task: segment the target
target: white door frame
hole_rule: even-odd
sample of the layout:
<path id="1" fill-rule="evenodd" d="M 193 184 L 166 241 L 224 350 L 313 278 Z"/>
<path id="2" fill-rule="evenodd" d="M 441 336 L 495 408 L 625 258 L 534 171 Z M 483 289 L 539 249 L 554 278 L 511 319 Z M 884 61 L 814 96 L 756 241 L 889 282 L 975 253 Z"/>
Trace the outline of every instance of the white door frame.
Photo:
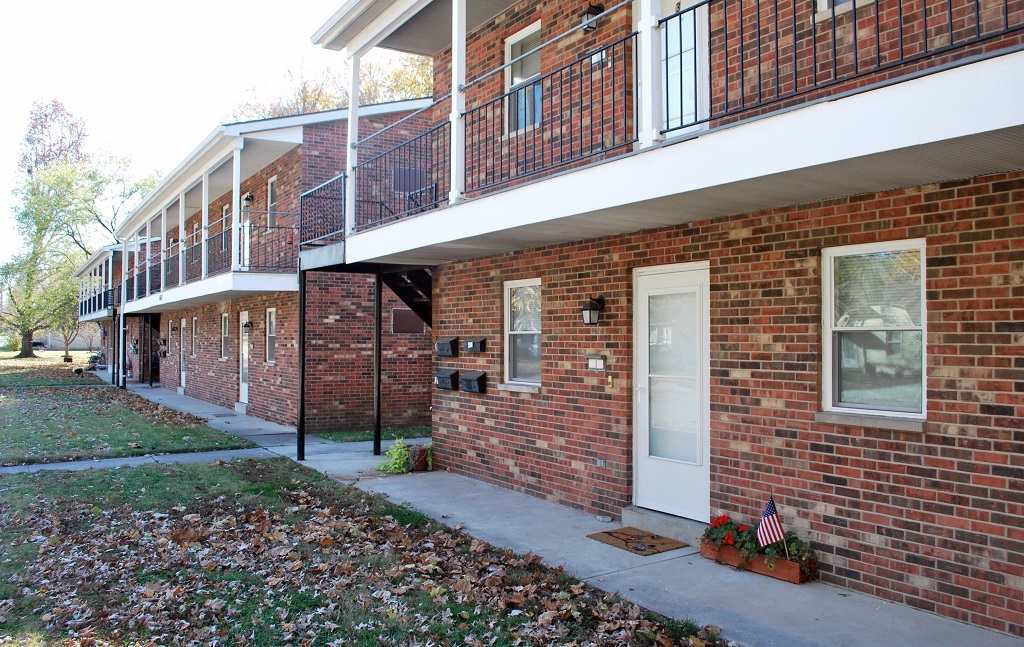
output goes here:
<path id="1" fill-rule="evenodd" d="M 248 404 L 249 387 L 248 374 L 250 352 L 250 334 L 244 333 L 244 325 L 249 322 L 249 315 L 248 311 L 240 311 L 239 317 L 239 402 L 243 404 Z"/>
<path id="2" fill-rule="evenodd" d="M 633 369 L 634 380 L 633 447 L 633 501 L 635 505 L 704 522 L 710 521 L 710 318 L 710 263 L 697 262 L 634 269 L 633 284 L 634 305 L 633 328 L 634 346 Z M 650 331 L 646 300 L 641 295 L 640 285 L 641 279 L 662 276 L 669 280 L 673 274 L 687 277 L 679 286 L 696 284 L 701 313 L 699 322 L 697 367 L 700 398 L 700 444 L 698 463 L 694 464 L 664 458 L 648 456 L 649 442 L 649 342 Z M 665 289 L 673 288 L 670 283 Z"/>
<path id="3" fill-rule="evenodd" d="M 186 329 L 187 318 L 182 318 L 180 322 L 180 340 L 179 348 L 180 366 L 180 388 L 184 391 L 186 384 Z"/>

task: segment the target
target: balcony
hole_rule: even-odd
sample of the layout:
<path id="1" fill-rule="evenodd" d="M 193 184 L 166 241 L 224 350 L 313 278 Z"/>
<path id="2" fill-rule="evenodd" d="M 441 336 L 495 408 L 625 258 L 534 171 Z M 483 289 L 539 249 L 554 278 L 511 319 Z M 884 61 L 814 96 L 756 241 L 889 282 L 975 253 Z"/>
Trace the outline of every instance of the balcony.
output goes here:
<path id="1" fill-rule="evenodd" d="M 79 316 L 79 322 L 98 321 L 113 318 L 113 309 L 121 307 L 121 286 L 105 289 L 101 286 L 96 286 L 85 290 L 84 289 L 80 299 Z"/>
<path id="2" fill-rule="evenodd" d="M 672 145 L 688 141 L 692 155 L 704 154 L 710 134 L 734 147 L 739 156 L 716 166 L 725 187 L 733 160 L 752 166 L 757 157 L 786 157 L 787 149 L 809 145 L 815 134 L 795 127 L 787 143 L 758 151 L 760 133 L 749 127 L 741 137 L 722 133 L 808 107 L 888 89 L 896 95 L 900 84 L 1016 51 L 1024 41 L 1024 0 L 858 0 L 825 7 L 825 0 L 706 0 L 658 21 L 656 29 L 623 34 L 608 30 L 607 44 L 588 50 L 573 61 L 494 97 L 496 69 L 466 84 L 464 113 L 465 149 L 452 160 L 451 122 L 438 117 L 437 125 L 384 152 L 359 160 L 349 184 L 355 191 L 346 224 L 343 176 L 303 198 L 300 242 L 308 248 L 358 238 L 366 247 L 353 259 L 427 263 L 530 245 L 682 222 L 703 215 L 737 213 L 837 195 L 836 191 L 862 192 L 889 180 L 912 185 L 919 177 L 908 170 L 905 156 L 885 160 L 898 171 L 858 183 L 850 175 L 855 163 L 799 177 L 799 186 L 787 192 L 781 179 L 767 190 L 751 181 L 695 201 L 669 197 L 691 183 L 682 173 L 651 206 L 649 217 L 631 214 L 619 224 L 600 212 L 616 202 L 595 203 L 588 194 L 607 193 L 609 183 L 627 189 L 621 178 L 647 178 L 641 158 L 650 153 L 666 163 L 695 165 Z M 515 229 L 516 219 L 499 222 L 498 202 L 478 200 L 555 176 L 568 189 L 567 172 L 595 168 L 614 159 L 621 171 L 592 172 L 573 186 L 578 203 L 560 214 L 550 204 L 565 203 L 566 190 L 536 190 L 500 204 L 516 205 L 520 240 L 497 241 L 498 228 Z M 1016 130 L 1004 142 L 978 142 L 969 163 L 952 149 L 934 147 L 930 154 L 951 158 L 944 173 L 988 173 L 982 148 L 996 144 L 1001 155 L 1020 159 Z M 453 177 L 464 177 L 463 193 L 466 219 L 418 225 L 403 237 L 388 228 L 388 238 L 375 230 L 450 206 Z M 554 234 L 522 212 L 547 211 L 551 220 L 590 209 L 578 227 L 565 218 L 564 230 Z M 862 138 L 864 121 L 827 123 L 830 137 Z M 957 109 L 949 99 L 940 105 L 929 103 L 916 106 L 921 115 Z M 862 114 L 873 128 L 884 130 L 885 109 Z M 434 114 L 440 117 L 450 111 L 450 98 L 436 103 Z M 914 124 L 912 110 L 902 131 L 910 143 Z M 762 197 L 748 198 L 738 186 L 760 191 Z M 427 251 L 429 239 L 450 249 Z M 970 119 L 955 120 L 970 134 Z M 661 216 L 658 212 L 679 208 L 679 214 Z M 952 84 L 946 94 L 963 98 Z M 476 224 L 491 218 L 490 229 Z M 710 205 L 702 214 L 694 207 Z"/>
<path id="3" fill-rule="evenodd" d="M 166 254 L 157 253 L 145 258 L 144 250 L 139 252 L 140 265 L 130 270 L 127 276 L 126 312 L 160 312 L 198 304 L 227 300 L 249 295 L 275 291 L 294 291 L 297 287 L 296 270 L 298 254 L 296 240 L 299 228 L 266 223 L 295 222 L 299 214 L 290 212 L 244 210 L 241 214 L 239 225 L 232 229 L 230 217 L 213 223 L 207 228 L 217 230 L 203 239 L 197 234 L 168 246 Z"/>

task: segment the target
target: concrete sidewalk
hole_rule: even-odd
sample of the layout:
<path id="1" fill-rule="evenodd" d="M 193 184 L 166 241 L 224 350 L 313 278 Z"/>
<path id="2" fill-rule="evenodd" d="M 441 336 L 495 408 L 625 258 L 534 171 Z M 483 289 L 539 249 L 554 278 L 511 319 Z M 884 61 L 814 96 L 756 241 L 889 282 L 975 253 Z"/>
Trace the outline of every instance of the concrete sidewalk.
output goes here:
<path id="1" fill-rule="evenodd" d="M 693 523 L 689 547 L 644 557 L 587 538 L 588 534 L 620 527 L 588 514 L 468 478 L 443 472 L 382 476 L 375 469 L 382 457 L 372 456 L 372 443 L 338 443 L 307 436 L 305 464 L 334 478 L 408 505 L 450 526 L 461 524 L 466 533 L 500 547 L 541 556 L 547 565 L 565 567 L 566 571 L 598 588 L 618 593 L 642 606 L 671 617 L 720 626 L 725 637 L 750 647 L 870 646 L 895 645 L 900 647 L 949 646 L 1024 647 L 1024 639 L 1011 637 L 818 582 L 794 585 L 713 563 L 699 556 L 698 539 L 704 525 Z M 251 452 L 295 458 L 296 436 L 294 428 L 279 425 L 163 389 L 133 384 L 129 390 L 170 408 L 208 418 L 210 426 L 250 439 L 262 449 L 212 452 L 201 460 L 241 456 Z M 168 461 L 193 455 L 165 456 L 114 460 Z M 105 461 L 81 461 L 94 468 Z M 36 469 L 53 469 L 46 466 L 29 466 Z"/>

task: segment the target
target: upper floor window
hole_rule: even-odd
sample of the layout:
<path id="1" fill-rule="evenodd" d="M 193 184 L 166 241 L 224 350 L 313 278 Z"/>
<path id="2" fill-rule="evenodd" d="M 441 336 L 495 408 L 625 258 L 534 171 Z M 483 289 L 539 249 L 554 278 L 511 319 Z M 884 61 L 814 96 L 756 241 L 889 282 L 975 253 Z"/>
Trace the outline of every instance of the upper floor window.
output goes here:
<path id="1" fill-rule="evenodd" d="M 542 85 L 538 79 L 541 73 L 541 60 L 540 51 L 529 53 L 541 45 L 541 23 L 537 22 L 507 39 L 505 45 L 506 63 L 512 62 L 506 73 L 506 83 L 508 95 L 508 131 L 513 132 L 527 128 L 541 121 Z"/>
<path id="2" fill-rule="evenodd" d="M 276 360 L 276 308 L 268 308 L 266 311 L 266 361 L 273 364 Z"/>
<path id="3" fill-rule="evenodd" d="M 231 226 L 231 209 L 230 204 L 225 204 L 222 208 L 221 234 L 221 251 L 227 251 L 229 247 L 230 228 Z"/>
<path id="4" fill-rule="evenodd" d="M 541 378 L 541 279 L 528 279 L 504 283 L 505 337 L 505 381 L 539 385 Z"/>
<path id="5" fill-rule="evenodd" d="M 275 176 L 268 181 L 267 190 L 267 227 L 272 228 L 276 226 L 276 217 L 278 198 L 278 178 Z"/>
<path id="6" fill-rule="evenodd" d="M 848 246 L 823 250 L 824 305 L 824 409 L 828 411 L 925 418 L 926 301 L 925 296 L 925 239 L 912 240 Z"/>

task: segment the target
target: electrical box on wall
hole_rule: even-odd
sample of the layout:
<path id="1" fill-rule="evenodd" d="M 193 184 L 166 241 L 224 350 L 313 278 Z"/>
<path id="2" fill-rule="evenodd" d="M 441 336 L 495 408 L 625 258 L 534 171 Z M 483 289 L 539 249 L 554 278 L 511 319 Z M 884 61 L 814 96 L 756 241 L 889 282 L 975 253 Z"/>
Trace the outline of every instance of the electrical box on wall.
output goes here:
<path id="1" fill-rule="evenodd" d="M 435 342 L 435 355 L 439 357 L 458 357 L 459 342 L 459 338 L 457 337 L 439 337 Z"/>
<path id="2" fill-rule="evenodd" d="M 461 377 L 461 387 L 464 392 L 477 393 L 486 393 L 486 373 L 482 371 L 464 371 Z"/>
<path id="3" fill-rule="evenodd" d="M 435 385 L 438 389 L 451 390 L 458 390 L 459 382 L 459 371 L 455 369 L 439 369 L 435 371 L 434 378 Z"/>
<path id="4" fill-rule="evenodd" d="M 463 351 L 469 353 L 477 353 L 485 351 L 486 341 L 486 337 L 468 337 L 463 341 L 462 348 Z"/>

